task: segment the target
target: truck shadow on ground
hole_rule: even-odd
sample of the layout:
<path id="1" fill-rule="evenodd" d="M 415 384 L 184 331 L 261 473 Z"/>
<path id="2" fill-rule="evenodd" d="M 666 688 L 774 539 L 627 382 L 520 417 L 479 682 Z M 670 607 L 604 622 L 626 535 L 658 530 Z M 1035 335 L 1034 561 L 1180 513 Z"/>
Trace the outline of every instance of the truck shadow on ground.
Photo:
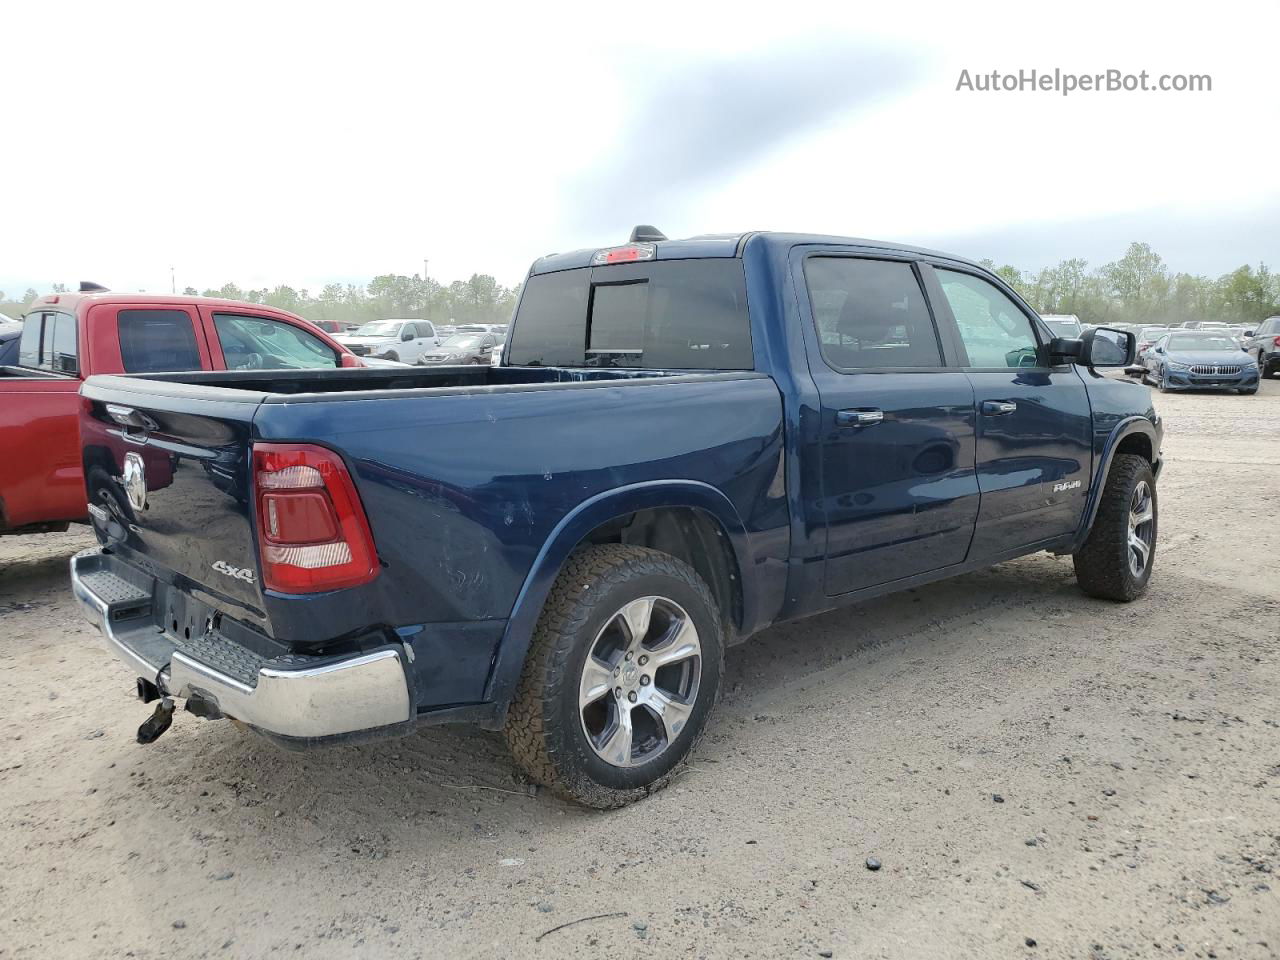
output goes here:
<path id="1" fill-rule="evenodd" d="M 500 734 L 467 728 L 427 727 L 399 739 L 299 753 L 284 752 L 226 722 L 206 722 L 180 713 L 174 732 L 152 747 L 123 747 L 127 752 L 141 751 L 146 768 L 166 771 L 151 786 L 202 807 L 212 795 L 229 828 L 247 812 L 273 845 L 287 843 L 287 832 L 333 829 L 354 837 L 395 836 L 408 825 L 428 823 L 439 837 L 473 838 L 493 830 L 552 829 L 566 817 L 595 816 L 529 785 L 512 763 Z M 1078 592 L 1068 564 L 1045 557 L 1031 558 L 768 630 L 729 651 L 723 698 L 700 754 L 710 757 L 718 740 L 751 738 L 753 726 L 733 722 L 766 707 L 797 710 L 824 693 L 805 693 L 804 684 L 832 673 L 846 696 L 857 698 L 859 658 L 880 647 L 878 655 L 907 661 L 927 655 L 929 645 L 943 633 L 964 644 L 966 632 L 981 639 L 981 622 L 997 608 L 1027 607 L 1027 618 L 1066 613 L 1094 603 Z M 354 844 L 362 851 L 371 840 Z"/>

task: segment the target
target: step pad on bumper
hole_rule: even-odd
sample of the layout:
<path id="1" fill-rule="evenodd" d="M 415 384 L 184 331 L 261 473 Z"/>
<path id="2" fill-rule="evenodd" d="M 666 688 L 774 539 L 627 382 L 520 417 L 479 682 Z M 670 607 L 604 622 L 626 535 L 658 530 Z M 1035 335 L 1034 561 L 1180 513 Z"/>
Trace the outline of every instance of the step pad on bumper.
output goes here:
<path id="1" fill-rule="evenodd" d="M 97 570 L 90 573 L 85 573 L 81 578 L 87 587 L 111 605 L 134 603 L 151 603 L 151 595 L 109 570 Z"/>
<path id="2" fill-rule="evenodd" d="M 212 667 L 246 685 L 252 687 L 257 686 L 259 669 L 273 662 L 215 632 L 176 640 L 175 645 L 177 649 L 199 661 Z"/>

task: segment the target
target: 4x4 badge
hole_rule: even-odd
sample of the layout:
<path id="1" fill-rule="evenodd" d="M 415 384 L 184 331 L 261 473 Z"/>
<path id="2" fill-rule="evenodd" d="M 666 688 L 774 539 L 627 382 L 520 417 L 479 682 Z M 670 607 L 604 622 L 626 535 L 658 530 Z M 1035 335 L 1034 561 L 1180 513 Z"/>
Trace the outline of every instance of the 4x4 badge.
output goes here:
<path id="1" fill-rule="evenodd" d="M 226 563 L 225 561 L 218 560 L 211 565 L 212 569 L 227 576 L 250 583 L 256 583 L 256 576 L 253 570 L 249 568 L 238 568 Z"/>

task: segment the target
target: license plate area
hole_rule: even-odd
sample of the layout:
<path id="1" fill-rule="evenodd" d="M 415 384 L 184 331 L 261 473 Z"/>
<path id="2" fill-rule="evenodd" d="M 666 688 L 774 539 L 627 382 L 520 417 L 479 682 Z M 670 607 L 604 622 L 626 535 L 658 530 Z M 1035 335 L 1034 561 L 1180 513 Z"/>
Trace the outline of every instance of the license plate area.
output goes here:
<path id="1" fill-rule="evenodd" d="M 220 614 L 207 604 L 167 584 L 160 584 L 155 600 L 158 624 L 162 631 L 178 644 L 185 640 L 200 636 L 212 628 L 216 618 L 220 618 Z"/>

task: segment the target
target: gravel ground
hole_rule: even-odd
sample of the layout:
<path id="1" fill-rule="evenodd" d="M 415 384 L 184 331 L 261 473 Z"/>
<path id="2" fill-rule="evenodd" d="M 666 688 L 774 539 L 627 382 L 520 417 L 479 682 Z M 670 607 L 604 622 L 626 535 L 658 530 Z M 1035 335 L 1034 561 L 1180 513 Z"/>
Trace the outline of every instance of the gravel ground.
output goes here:
<path id="1" fill-rule="evenodd" d="M 66 582 L 66 559 L 91 540 L 81 533 L 0 540 L 0 958 L 187 957 L 744 957 L 1280 957 L 1280 590 L 1274 562 L 1280 531 L 1280 381 L 1268 381 L 1259 396 L 1158 396 L 1167 430 L 1160 545 L 1150 594 L 1128 607 L 1090 600 L 1076 590 L 1069 561 L 1042 555 L 770 631 L 730 653 L 726 696 L 690 769 L 665 793 L 610 815 L 586 812 L 524 787 L 495 735 L 440 728 L 373 745 L 289 755 L 234 727 L 179 714 L 173 730 L 152 747 L 137 746 L 133 732 L 148 711 L 132 698 L 132 682 L 74 613 Z"/>

